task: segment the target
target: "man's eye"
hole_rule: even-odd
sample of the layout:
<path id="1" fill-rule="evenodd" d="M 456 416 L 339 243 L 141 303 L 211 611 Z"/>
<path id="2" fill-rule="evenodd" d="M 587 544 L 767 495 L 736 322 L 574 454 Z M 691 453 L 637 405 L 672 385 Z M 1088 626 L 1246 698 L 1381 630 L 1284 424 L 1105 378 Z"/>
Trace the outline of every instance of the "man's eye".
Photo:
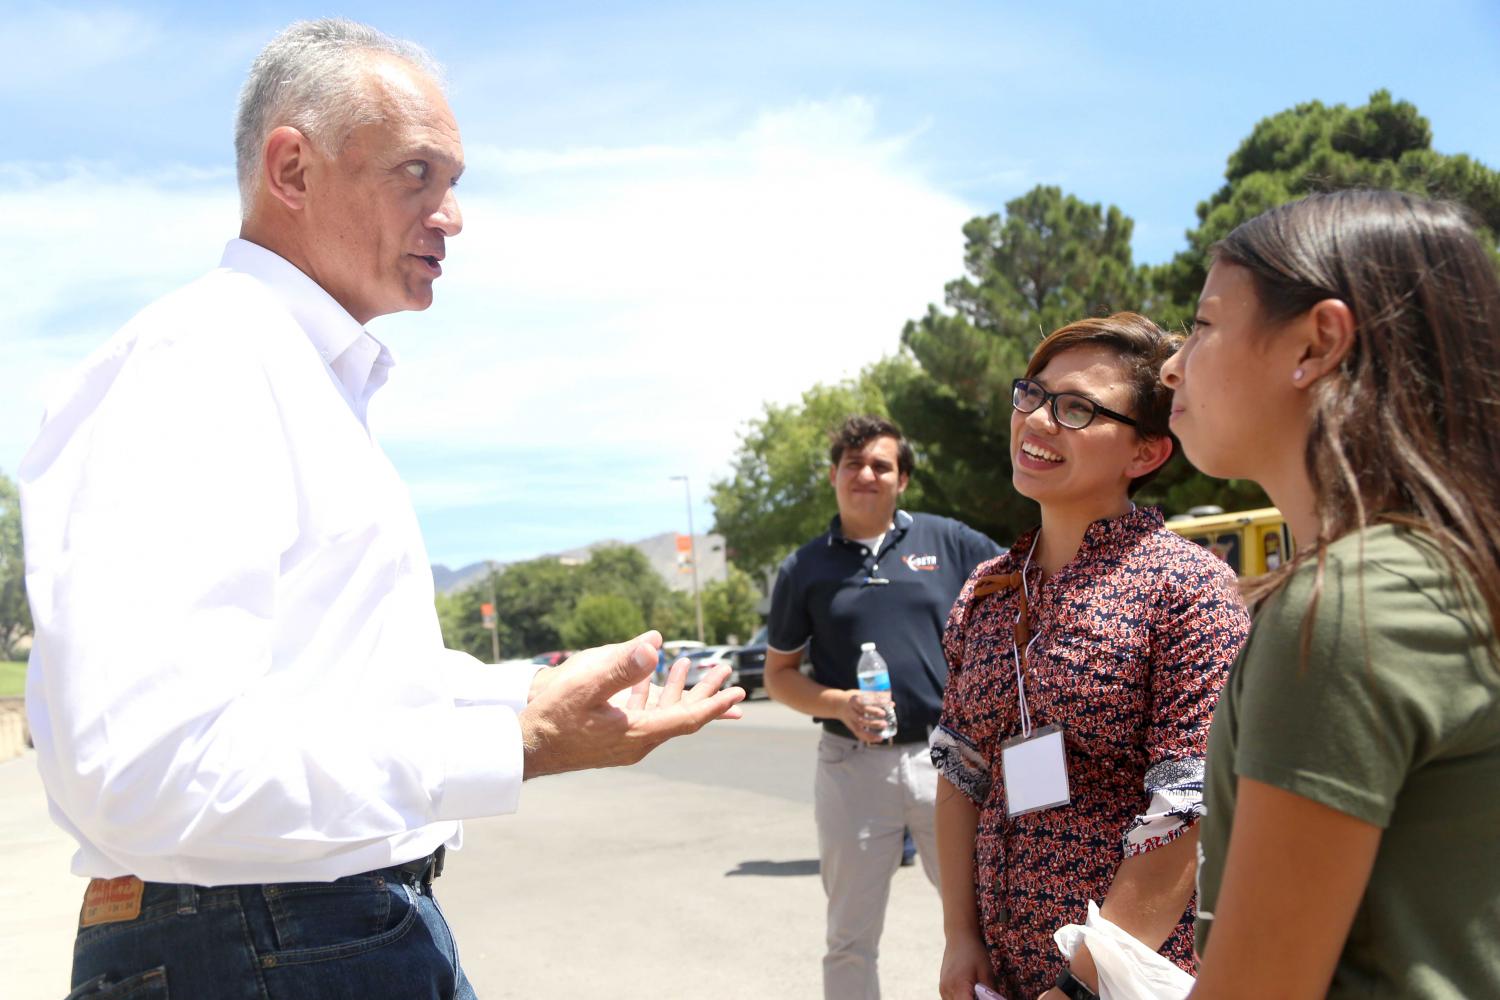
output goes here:
<path id="1" fill-rule="evenodd" d="M 428 169 L 427 163 L 415 162 L 406 164 L 404 168 L 408 174 L 416 179 L 425 180 L 427 175 Z"/>

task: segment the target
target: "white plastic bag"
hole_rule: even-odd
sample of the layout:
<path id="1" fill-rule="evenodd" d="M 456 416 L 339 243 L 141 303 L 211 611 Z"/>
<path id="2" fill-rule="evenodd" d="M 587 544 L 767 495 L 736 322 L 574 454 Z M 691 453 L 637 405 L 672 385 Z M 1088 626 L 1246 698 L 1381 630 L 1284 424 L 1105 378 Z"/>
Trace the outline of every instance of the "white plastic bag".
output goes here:
<path id="1" fill-rule="evenodd" d="M 1195 978 L 1100 915 L 1098 906 L 1090 900 L 1085 925 L 1070 924 L 1055 931 L 1054 940 L 1064 956 L 1071 959 L 1080 943 L 1087 945 L 1099 975 L 1099 995 L 1102 1000 L 1183 1000 L 1194 986 Z"/>

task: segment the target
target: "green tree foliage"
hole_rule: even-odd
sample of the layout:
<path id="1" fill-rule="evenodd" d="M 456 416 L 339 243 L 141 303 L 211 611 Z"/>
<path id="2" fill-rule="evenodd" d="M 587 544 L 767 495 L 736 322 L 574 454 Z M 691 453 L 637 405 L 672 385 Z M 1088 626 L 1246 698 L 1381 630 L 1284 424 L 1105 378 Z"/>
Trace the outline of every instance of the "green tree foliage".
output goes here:
<path id="1" fill-rule="evenodd" d="M 902 353 L 868 368 L 858 381 L 810 388 L 797 405 L 767 405 L 765 417 L 751 422 L 733 464 L 733 474 L 711 488 L 718 529 L 739 552 L 738 564 L 756 573 L 777 563 L 786 553 L 824 529 L 835 508 L 827 483 L 826 430 L 846 413 L 862 410 L 888 415 L 904 428 L 917 454 L 917 467 L 902 506 L 958 518 L 1005 544 L 1037 519 L 1035 504 L 1013 491 L 1009 458 L 1009 387 L 1045 334 L 1078 318 L 1144 308 L 1150 297 L 1145 272 L 1134 263 L 1129 245 L 1134 223 L 1117 208 L 1086 203 L 1053 187 L 1042 186 L 1006 204 L 1004 213 L 971 220 L 964 228 L 966 275 L 946 286 L 946 310 L 935 306 L 902 330 Z M 1208 502 L 1241 509 L 1268 502 L 1254 484 L 1209 481 L 1177 457 L 1137 499 L 1177 512 Z"/>
<path id="2" fill-rule="evenodd" d="M 640 551 L 628 546 L 606 546 L 595 550 L 584 564 L 564 563 L 552 557 L 511 564 L 457 593 L 436 596 L 437 613 L 446 645 L 488 661 L 492 654 L 490 631 L 482 625 L 481 607 L 494 594 L 502 659 L 528 657 L 544 651 L 579 648 L 578 636 L 598 634 L 602 624 L 626 620 L 643 623 L 625 638 L 655 627 L 667 638 L 691 637 L 697 634 L 690 595 L 672 591 Z M 634 610 L 629 619 L 615 612 L 621 601 Z M 610 602 L 584 601 L 590 597 L 610 597 Z"/>
<path id="3" fill-rule="evenodd" d="M 610 594 L 622 597 L 637 608 L 646 621 L 653 621 L 669 610 L 671 591 L 640 550 L 624 545 L 612 545 L 593 550 L 589 559 L 581 568 L 582 576 L 581 591 L 585 594 Z"/>
<path id="4" fill-rule="evenodd" d="M 25 589 L 23 547 L 19 499 L 15 484 L 0 472 L 0 660 L 10 660 L 14 657 L 16 642 L 31 634 L 33 626 Z"/>
<path id="5" fill-rule="evenodd" d="M 652 566 L 645 555 L 633 547 L 620 545 L 597 548 L 580 570 L 583 580 L 581 587 L 583 594 L 609 594 L 622 597 L 638 609 L 644 625 L 632 635 L 649 628 L 659 630 L 665 639 L 695 637 L 696 621 L 690 594 L 672 590 Z"/>
<path id="6" fill-rule="evenodd" d="M 828 433 L 853 414 L 890 415 L 882 385 L 897 385 L 916 374 L 909 360 L 897 358 L 884 360 L 863 371 L 858 378 L 831 385 L 814 385 L 795 404 L 766 404 L 764 415 L 751 421 L 743 434 L 728 477 L 710 484 L 709 496 L 715 511 L 714 531 L 723 535 L 727 546 L 736 551 L 735 563 L 756 576 L 776 566 L 790 551 L 826 529 L 837 508 L 829 481 Z M 921 488 L 903 498 L 904 507 L 920 503 Z"/>
<path id="7" fill-rule="evenodd" d="M 1013 491 L 1009 458 L 1010 382 L 1024 371 L 1027 359 L 1046 333 L 1075 319 L 1141 307 L 1147 291 L 1143 271 L 1134 264 L 1129 243 L 1134 223 L 1117 208 L 1086 203 L 1053 187 L 1040 186 L 1007 204 L 1004 213 L 971 220 L 964 228 L 966 276 L 946 286 L 946 311 L 931 306 L 926 316 L 906 324 L 901 341 L 921 367 L 894 371 L 882 387 L 891 412 L 917 446 L 920 458 L 914 480 L 920 486 L 926 510 L 959 518 L 1004 544 L 1036 518 L 1035 505 Z"/>
<path id="8" fill-rule="evenodd" d="M 705 626 L 705 638 L 710 643 L 728 643 L 732 635 L 736 642 L 747 643 L 759 622 L 755 610 L 760 597 L 753 578 L 737 567 L 729 566 L 727 580 L 714 580 L 701 589 Z"/>
<path id="9" fill-rule="evenodd" d="M 491 631 L 482 624 L 481 605 L 488 601 L 486 585 L 482 584 L 459 592 L 448 594 L 438 593 L 434 599 L 445 646 L 466 651 L 487 662 L 492 658 Z M 505 621 L 500 620 L 497 629 L 502 651 L 510 647 L 510 632 Z"/>
<path id="10" fill-rule="evenodd" d="M 1456 201 L 1469 207 L 1491 247 L 1500 231 L 1500 174 L 1465 155 L 1442 154 L 1433 150 L 1430 124 L 1410 102 L 1394 100 L 1388 91 L 1378 90 L 1362 108 L 1308 102 L 1263 119 L 1229 158 L 1223 187 L 1197 206 L 1198 226 L 1186 233 L 1188 248 L 1152 272 L 1154 317 L 1176 326 L 1189 319 L 1206 276 L 1208 249 L 1242 222 L 1270 208 L 1313 192 L 1360 187 L 1390 188 Z"/>
<path id="11" fill-rule="evenodd" d="M 646 627 L 659 631 L 667 642 L 676 639 L 696 639 L 696 614 L 691 593 L 682 591 L 669 591 L 665 600 L 658 605 L 655 614 L 646 620 Z"/>
<path id="12" fill-rule="evenodd" d="M 611 593 L 590 593 L 581 597 L 563 624 L 561 634 L 565 646 L 576 650 L 608 643 L 622 642 L 645 631 L 645 620 L 638 605 L 622 595 Z"/>
<path id="13" fill-rule="evenodd" d="M 566 647 L 560 634 L 562 624 L 583 591 L 583 581 L 576 567 L 563 564 L 554 558 L 544 558 L 511 565 L 494 576 L 497 614 L 506 631 L 502 646 L 502 657 L 525 656 Z M 479 590 L 475 607 L 487 600 L 487 590 Z"/>
<path id="14" fill-rule="evenodd" d="M 581 595 L 583 579 L 578 567 L 562 564 L 554 556 L 508 565 L 461 591 L 437 597 L 437 611 L 446 646 L 466 651 L 487 662 L 491 656 L 490 631 L 482 626 L 481 607 L 494 593 L 502 658 L 514 658 L 564 648 L 559 629 Z"/>

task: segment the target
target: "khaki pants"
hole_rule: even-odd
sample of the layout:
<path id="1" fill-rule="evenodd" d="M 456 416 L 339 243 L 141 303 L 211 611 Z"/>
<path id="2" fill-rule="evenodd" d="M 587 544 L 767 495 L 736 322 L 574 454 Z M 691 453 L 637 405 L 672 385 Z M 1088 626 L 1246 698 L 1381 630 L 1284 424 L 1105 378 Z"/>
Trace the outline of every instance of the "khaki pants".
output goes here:
<path id="1" fill-rule="evenodd" d="M 881 747 L 825 733 L 820 740 L 814 792 L 822 880 L 827 898 L 827 950 L 823 962 L 824 1000 L 877 1000 L 880 996 L 877 959 L 891 879 L 900 862 L 904 827 L 911 830 L 924 871 L 936 888 L 938 880 L 934 811 L 937 776 L 925 741 Z"/>

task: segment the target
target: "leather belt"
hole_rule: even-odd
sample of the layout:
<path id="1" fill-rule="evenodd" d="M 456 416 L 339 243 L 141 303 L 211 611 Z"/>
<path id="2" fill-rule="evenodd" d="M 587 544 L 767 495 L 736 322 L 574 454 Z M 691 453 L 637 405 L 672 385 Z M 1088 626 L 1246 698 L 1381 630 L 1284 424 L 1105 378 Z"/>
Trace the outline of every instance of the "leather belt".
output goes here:
<path id="1" fill-rule="evenodd" d="M 875 746 L 905 745 L 928 742 L 930 735 L 936 727 L 928 724 L 913 731 L 898 729 L 896 738 L 890 743 L 867 744 Z M 820 722 L 824 731 L 830 734 L 863 743 L 838 720 L 821 718 L 815 718 L 814 722 Z"/>
<path id="2" fill-rule="evenodd" d="M 390 867 L 382 871 L 397 872 L 410 876 L 425 886 L 430 886 L 433 880 L 442 875 L 444 867 L 446 851 L 445 845 L 440 845 L 433 853 L 428 856 Z"/>

